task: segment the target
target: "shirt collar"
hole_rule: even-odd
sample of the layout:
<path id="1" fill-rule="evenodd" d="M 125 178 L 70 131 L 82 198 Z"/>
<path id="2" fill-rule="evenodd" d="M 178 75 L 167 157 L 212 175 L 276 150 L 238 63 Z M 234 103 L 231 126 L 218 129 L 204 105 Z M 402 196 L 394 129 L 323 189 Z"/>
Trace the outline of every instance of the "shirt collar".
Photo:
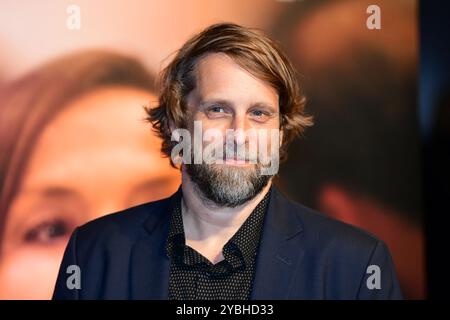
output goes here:
<path id="1" fill-rule="evenodd" d="M 271 191 L 272 193 L 272 186 L 262 200 L 258 204 L 249 216 L 234 235 L 223 247 L 223 254 L 226 261 L 230 264 L 233 269 L 241 268 L 250 264 L 255 260 L 259 245 L 261 235 L 264 223 L 265 214 L 267 210 Z M 167 255 L 185 263 L 187 262 L 185 251 L 189 249 L 185 244 L 185 236 L 183 226 L 181 207 L 182 196 L 181 187 L 180 187 L 174 198 L 170 220 L 169 231 L 166 247 Z M 193 263 L 199 263 L 202 261 L 190 261 Z"/>

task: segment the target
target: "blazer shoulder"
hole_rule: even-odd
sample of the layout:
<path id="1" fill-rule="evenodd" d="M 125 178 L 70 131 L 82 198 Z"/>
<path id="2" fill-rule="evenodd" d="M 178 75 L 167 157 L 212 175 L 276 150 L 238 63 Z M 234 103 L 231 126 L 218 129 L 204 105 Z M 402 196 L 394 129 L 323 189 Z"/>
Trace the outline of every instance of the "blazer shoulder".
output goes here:
<path id="1" fill-rule="evenodd" d="M 302 247 L 305 257 L 305 263 L 304 267 L 311 271 L 311 278 L 318 279 L 326 279 L 332 285 L 325 289 L 324 295 L 329 298 L 362 299 L 401 299 L 402 296 L 393 261 L 388 248 L 384 242 L 365 230 L 329 217 L 324 214 L 285 198 L 285 209 L 289 213 L 289 221 L 293 224 L 293 219 L 300 221 L 302 228 L 297 239 L 297 247 Z M 382 270 L 383 274 L 379 287 L 384 290 L 371 290 L 367 283 L 371 281 L 374 270 Z"/>
<path id="2" fill-rule="evenodd" d="M 145 231 L 144 225 L 147 220 L 152 218 L 156 220 L 163 218 L 163 214 L 167 212 L 167 208 L 170 202 L 170 198 L 166 198 L 157 201 L 149 202 L 128 208 L 120 211 L 105 215 L 90 221 L 82 225 L 77 228 L 77 234 L 78 238 L 82 238 L 84 242 L 89 242 L 89 240 L 94 240 L 98 243 L 98 240 L 117 239 L 118 237 L 132 240 L 140 237 Z"/>
<path id="3" fill-rule="evenodd" d="M 384 243 L 379 238 L 367 231 L 355 226 L 330 217 L 323 213 L 286 198 L 294 212 L 296 217 L 300 220 L 303 227 L 303 232 L 316 243 L 326 245 L 335 244 L 342 248 L 348 247 L 357 249 L 362 247 L 366 248 L 374 248 L 379 242 Z"/>

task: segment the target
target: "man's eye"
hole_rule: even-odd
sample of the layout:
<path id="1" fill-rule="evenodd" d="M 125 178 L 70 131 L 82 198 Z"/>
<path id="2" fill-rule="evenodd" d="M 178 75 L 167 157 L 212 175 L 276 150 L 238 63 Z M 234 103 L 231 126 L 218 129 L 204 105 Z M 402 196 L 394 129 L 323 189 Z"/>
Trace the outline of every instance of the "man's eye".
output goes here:
<path id="1" fill-rule="evenodd" d="M 224 113 L 225 111 L 223 107 L 219 106 L 214 106 L 210 108 L 211 113 L 212 112 L 219 113 Z"/>
<path id="2" fill-rule="evenodd" d="M 260 117 L 264 115 L 265 114 L 261 111 L 259 110 L 255 110 L 251 112 L 253 113 L 252 114 L 255 116 Z"/>
<path id="3" fill-rule="evenodd" d="M 227 109 L 219 105 L 215 105 L 208 108 L 206 113 L 209 118 L 221 118 L 225 117 L 229 115 L 229 113 Z"/>
<path id="4" fill-rule="evenodd" d="M 251 117 L 259 121 L 264 121 L 268 119 L 269 115 L 267 112 L 260 110 L 252 110 L 250 114 L 251 114 Z"/>
<path id="5" fill-rule="evenodd" d="M 69 236 L 71 231 L 68 226 L 64 221 L 60 220 L 56 220 L 52 221 L 47 221 L 40 224 L 30 230 L 26 233 L 24 238 L 27 243 L 50 244 L 63 238 Z"/>

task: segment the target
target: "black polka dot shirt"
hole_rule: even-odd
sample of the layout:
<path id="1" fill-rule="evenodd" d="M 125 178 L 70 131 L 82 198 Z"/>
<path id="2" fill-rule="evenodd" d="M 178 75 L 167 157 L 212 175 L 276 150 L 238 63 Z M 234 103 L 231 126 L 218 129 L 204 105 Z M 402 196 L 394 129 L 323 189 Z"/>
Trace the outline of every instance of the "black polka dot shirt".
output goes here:
<path id="1" fill-rule="evenodd" d="M 242 300 L 248 300 L 251 294 L 255 269 L 256 258 L 270 194 L 270 189 L 265 196 L 230 240 L 223 247 L 224 260 L 214 264 L 194 249 L 186 245 L 181 210 L 181 191 L 175 199 L 170 220 L 169 232 L 166 246 L 167 254 L 170 259 L 169 299 L 174 300 L 231 300 L 235 299 Z"/>

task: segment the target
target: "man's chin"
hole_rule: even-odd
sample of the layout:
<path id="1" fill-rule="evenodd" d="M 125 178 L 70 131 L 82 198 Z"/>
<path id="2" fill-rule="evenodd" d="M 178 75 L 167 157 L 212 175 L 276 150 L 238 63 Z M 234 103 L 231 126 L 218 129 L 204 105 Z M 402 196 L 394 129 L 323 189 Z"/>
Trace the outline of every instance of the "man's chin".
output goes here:
<path id="1" fill-rule="evenodd" d="M 254 198 L 267 184 L 270 179 L 270 176 L 263 176 L 258 174 L 257 164 L 250 163 L 245 166 L 240 166 L 228 164 L 214 164 L 192 165 L 187 165 L 187 172 L 191 180 L 198 188 L 204 199 L 213 204 L 220 207 L 235 207 L 244 203 Z"/>

